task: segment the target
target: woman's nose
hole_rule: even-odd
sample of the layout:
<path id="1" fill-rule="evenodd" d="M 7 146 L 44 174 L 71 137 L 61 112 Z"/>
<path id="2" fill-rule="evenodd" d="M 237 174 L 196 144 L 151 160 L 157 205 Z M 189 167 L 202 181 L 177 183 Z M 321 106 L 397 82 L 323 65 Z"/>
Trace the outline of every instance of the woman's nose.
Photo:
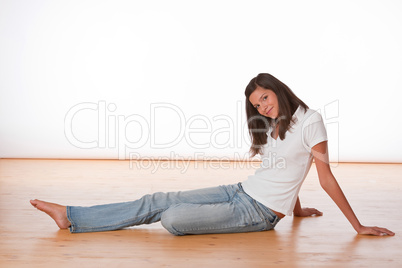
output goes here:
<path id="1" fill-rule="evenodd" d="M 263 103 L 262 105 L 262 109 L 264 112 L 265 114 L 267 112 L 268 106 L 267 104 Z"/>

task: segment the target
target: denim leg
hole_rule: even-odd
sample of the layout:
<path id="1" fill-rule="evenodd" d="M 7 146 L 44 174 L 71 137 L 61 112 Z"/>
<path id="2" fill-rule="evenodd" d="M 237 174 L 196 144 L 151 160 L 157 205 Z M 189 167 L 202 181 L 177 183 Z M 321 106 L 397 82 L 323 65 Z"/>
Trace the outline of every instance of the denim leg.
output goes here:
<path id="1" fill-rule="evenodd" d="M 245 193 L 240 186 L 239 188 L 228 202 L 212 204 L 196 204 L 182 203 L 173 205 L 163 213 L 161 221 L 163 226 L 171 233 L 175 235 L 200 234 L 250 232 L 269 230 L 274 228 L 279 219 L 275 214 L 266 207 L 262 208 L 257 202 Z"/>
<path id="2" fill-rule="evenodd" d="M 67 206 L 67 216 L 71 224 L 70 232 L 86 232 L 107 231 L 120 229 L 131 226 L 143 224 L 149 224 L 160 220 L 163 212 L 173 205 L 182 203 L 199 204 L 213 204 L 227 202 L 232 198 L 233 194 L 240 187 L 236 185 L 214 187 L 196 190 L 175 192 L 163 193 L 159 192 L 151 195 L 147 195 L 138 200 L 134 201 L 86 207 Z"/>

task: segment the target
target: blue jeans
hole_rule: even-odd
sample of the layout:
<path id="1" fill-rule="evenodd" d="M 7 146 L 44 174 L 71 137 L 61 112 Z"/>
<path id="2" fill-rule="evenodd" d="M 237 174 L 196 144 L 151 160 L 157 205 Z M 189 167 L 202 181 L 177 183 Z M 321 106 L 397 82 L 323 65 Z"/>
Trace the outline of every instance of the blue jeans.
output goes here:
<path id="1" fill-rule="evenodd" d="M 272 230 L 280 219 L 273 211 L 253 199 L 243 191 L 241 183 L 238 184 L 186 191 L 163 193 L 158 192 L 151 195 L 146 195 L 139 200 L 127 202 L 85 207 L 67 206 L 67 216 L 71 224 L 70 231 L 74 233 L 116 230 L 131 226 L 153 223 L 159 221 L 171 233 L 175 235 L 248 232 Z"/>

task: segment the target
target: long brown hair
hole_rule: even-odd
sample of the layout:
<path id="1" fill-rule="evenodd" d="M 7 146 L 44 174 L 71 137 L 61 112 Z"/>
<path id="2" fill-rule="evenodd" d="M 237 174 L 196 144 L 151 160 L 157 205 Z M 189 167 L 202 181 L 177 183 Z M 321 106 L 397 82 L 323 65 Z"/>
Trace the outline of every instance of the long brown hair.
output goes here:
<path id="1" fill-rule="evenodd" d="M 252 144 L 250 150 L 251 156 L 255 156 L 257 154 L 261 154 L 263 146 L 267 143 L 267 134 L 266 134 L 270 127 L 276 127 L 279 123 L 279 137 L 281 140 L 285 139 L 286 132 L 290 127 L 292 120 L 292 116 L 299 106 L 303 107 L 305 110 L 309 109 L 307 105 L 295 95 L 289 87 L 273 76 L 267 73 L 260 73 L 250 81 L 245 90 L 246 102 L 246 109 L 248 128 Z M 277 95 L 279 110 L 278 116 L 275 120 L 261 115 L 249 100 L 250 95 L 252 94 L 257 87 L 271 90 Z"/>

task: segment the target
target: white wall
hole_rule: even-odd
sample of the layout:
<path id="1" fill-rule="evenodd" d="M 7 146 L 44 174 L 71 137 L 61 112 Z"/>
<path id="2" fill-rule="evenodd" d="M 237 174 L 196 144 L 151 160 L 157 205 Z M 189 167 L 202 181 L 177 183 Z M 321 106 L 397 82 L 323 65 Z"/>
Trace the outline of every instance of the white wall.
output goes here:
<path id="1" fill-rule="evenodd" d="M 260 72 L 269 72 L 284 82 L 313 109 L 320 109 L 327 124 L 333 161 L 402 162 L 401 114 L 399 110 L 402 84 L 402 1 L 138 1 L 30 1 L 0 1 L 0 158 L 129 158 L 159 156 L 174 158 L 245 158 L 249 141 L 244 125 L 244 89 L 249 80 Z"/>

